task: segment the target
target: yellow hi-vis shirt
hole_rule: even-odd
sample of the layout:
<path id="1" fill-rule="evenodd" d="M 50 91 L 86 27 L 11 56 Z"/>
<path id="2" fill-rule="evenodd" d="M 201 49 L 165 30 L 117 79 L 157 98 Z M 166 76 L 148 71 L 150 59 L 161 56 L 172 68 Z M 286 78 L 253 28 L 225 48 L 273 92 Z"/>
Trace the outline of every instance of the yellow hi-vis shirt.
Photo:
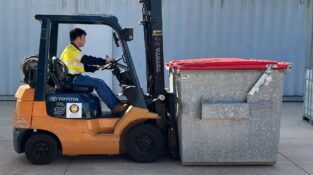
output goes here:
<path id="1" fill-rule="evenodd" d="M 68 68 L 68 73 L 72 75 L 84 73 L 85 72 L 84 67 L 84 65 L 80 62 L 84 54 L 76 47 L 72 44 L 70 44 L 66 46 L 61 55 L 60 58 L 67 66 Z"/>

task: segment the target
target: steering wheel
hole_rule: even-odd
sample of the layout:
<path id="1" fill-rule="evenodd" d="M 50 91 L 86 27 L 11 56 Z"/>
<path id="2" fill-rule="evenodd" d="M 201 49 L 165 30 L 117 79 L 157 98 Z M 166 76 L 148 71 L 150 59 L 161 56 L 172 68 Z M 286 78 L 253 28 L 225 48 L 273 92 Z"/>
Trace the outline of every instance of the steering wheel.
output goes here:
<path id="1" fill-rule="evenodd" d="M 114 65 L 125 68 L 126 66 L 123 65 L 118 63 L 122 58 L 123 60 L 123 57 L 120 57 L 114 61 L 109 63 L 105 65 L 101 68 L 99 69 L 103 70 L 108 69 L 112 69 L 112 68 Z"/>

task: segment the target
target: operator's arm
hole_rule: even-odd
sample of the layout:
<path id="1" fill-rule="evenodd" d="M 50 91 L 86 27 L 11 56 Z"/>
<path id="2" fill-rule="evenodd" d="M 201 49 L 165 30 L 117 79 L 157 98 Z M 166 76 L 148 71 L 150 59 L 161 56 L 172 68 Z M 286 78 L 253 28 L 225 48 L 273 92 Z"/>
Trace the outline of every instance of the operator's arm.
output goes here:
<path id="1" fill-rule="evenodd" d="M 80 62 L 84 64 L 85 65 L 105 65 L 106 63 L 106 59 L 94 57 L 93 56 L 83 55 L 83 56 Z"/>
<path id="2" fill-rule="evenodd" d="M 87 72 L 94 72 L 98 70 L 99 68 L 96 66 L 95 66 L 84 64 L 84 70 Z"/>

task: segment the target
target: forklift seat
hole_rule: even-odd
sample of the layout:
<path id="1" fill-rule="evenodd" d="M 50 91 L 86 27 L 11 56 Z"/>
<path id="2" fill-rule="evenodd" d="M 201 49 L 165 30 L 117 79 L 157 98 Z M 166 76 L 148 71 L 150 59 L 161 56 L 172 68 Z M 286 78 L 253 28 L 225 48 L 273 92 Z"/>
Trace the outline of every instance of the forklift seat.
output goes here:
<path id="1" fill-rule="evenodd" d="M 72 92 L 89 93 L 93 92 L 94 88 L 90 87 L 80 86 L 74 86 L 73 83 L 73 78 L 69 76 L 68 75 L 68 69 L 66 65 L 59 59 L 54 57 L 52 60 L 52 66 L 51 73 L 50 75 L 56 86 L 57 90 L 57 91 L 66 92 Z"/>

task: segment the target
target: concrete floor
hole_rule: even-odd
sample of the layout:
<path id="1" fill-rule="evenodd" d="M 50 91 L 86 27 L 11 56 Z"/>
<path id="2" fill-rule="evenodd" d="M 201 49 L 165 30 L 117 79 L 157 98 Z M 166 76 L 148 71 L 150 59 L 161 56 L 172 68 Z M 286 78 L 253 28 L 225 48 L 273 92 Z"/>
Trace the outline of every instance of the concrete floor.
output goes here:
<path id="1" fill-rule="evenodd" d="M 303 108 L 303 103 L 284 103 L 281 125 L 280 152 L 278 162 L 273 166 L 182 166 L 179 161 L 173 161 L 167 158 L 162 158 L 159 162 L 148 164 L 140 164 L 132 162 L 124 156 L 85 156 L 69 157 L 59 156 L 52 164 L 43 166 L 37 166 L 30 164 L 24 155 L 15 153 L 13 149 L 12 138 L 12 121 L 11 117 L 15 102 L 0 102 L 1 119 L 0 124 L 0 175 L 64 175 L 77 175 L 84 174 L 88 175 L 119 174 L 137 175 L 142 174 L 155 174 L 159 175 L 172 174 L 186 175 L 195 174 L 206 174 L 215 175 L 215 174 L 232 175 L 305 175 L 313 174 L 313 126 L 307 122 L 302 120 Z"/>

